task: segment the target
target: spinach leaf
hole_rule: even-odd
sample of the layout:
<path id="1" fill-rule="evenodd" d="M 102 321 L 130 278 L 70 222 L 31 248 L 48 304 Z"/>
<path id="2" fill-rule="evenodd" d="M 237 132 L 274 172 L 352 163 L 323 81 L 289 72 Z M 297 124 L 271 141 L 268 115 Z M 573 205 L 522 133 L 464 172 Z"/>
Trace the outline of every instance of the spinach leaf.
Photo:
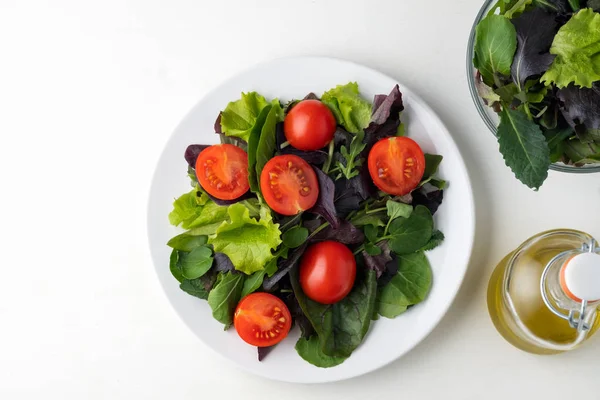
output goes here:
<path id="1" fill-rule="evenodd" d="M 410 205 L 393 201 L 389 199 L 386 203 L 387 212 L 388 218 L 389 216 L 390 221 L 395 219 L 399 217 L 409 218 L 413 211 L 413 207 Z"/>
<path id="2" fill-rule="evenodd" d="M 196 236 L 185 232 L 172 238 L 167 242 L 167 246 L 168 246 L 176 250 L 186 251 L 189 252 L 202 245 L 205 244 L 208 239 L 207 235 L 202 235 Z"/>
<path id="3" fill-rule="evenodd" d="M 517 36 L 517 50 L 511 68 L 511 72 L 513 80 L 519 87 L 523 86 L 528 78 L 535 75 L 540 75 L 547 71 L 556 56 L 549 53 L 550 47 L 554 38 L 558 24 L 557 23 L 554 16 L 544 11 L 540 8 L 536 8 L 531 11 L 525 13 L 511 21 L 515 27 Z"/>
<path id="4" fill-rule="evenodd" d="M 178 263 L 183 277 L 190 280 L 199 278 L 207 272 L 211 268 L 213 261 L 212 253 L 211 249 L 205 246 L 200 246 L 188 253 L 186 252 L 180 252 Z"/>
<path id="5" fill-rule="evenodd" d="M 208 296 L 208 303 L 212 310 L 213 317 L 218 321 L 224 324 L 226 329 L 230 327 L 233 321 L 233 315 L 236 307 L 241 297 L 245 278 L 243 274 L 221 273 L 218 277 L 215 285 L 210 292 Z"/>
<path id="6" fill-rule="evenodd" d="M 304 295 L 297 278 L 297 271 L 293 271 L 291 278 L 292 286 L 299 304 L 313 326 L 319 338 L 321 350 L 324 354 L 334 357 L 349 357 L 354 350 L 360 345 L 369 328 L 375 305 L 375 300 L 377 288 L 376 275 L 374 271 L 367 271 L 364 277 L 358 279 L 352 291 L 341 301 L 332 305 L 325 305 L 312 301 Z"/>
<path id="7" fill-rule="evenodd" d="M 425 165 L 426 165 L 424 173 L 422 180 L 426 180 L 436 174 L 441 163 L 443 159 L 443 156 L 434 154 L 425 154 Z"/>
<path id="8" fill-rule="evenodd" d="M 539 126 L 527 118 L 525 114 L 517 110 L 512 110 L 509 106 L 504 106 L 501 115 L 501 120 L 498 129 L 498 139 L 500 150 L 506 163 L 520 181 L 529 187 L 538 190 L 548 175 L 548 170 L 550 163 L 550 152 L 544 136 Z"/>
<path id="9" fill-rule="evenodd" d="M 292 249 L 300 246 L 306 241 L 309 234 L 308 229 L 300 226 L 297 226 L 292 228 L 285 232 L 282 236 L 282 240 L 284 245 Z"/>
<path id="10" fill-rule="evenodd" d="M 510 76 L 510 70 L 517 45 L 516 31 L 510 20 L 503 16 L 497 15 L 488 15 L 476 26 L 476 33 L 474 57 L 474 65 L 480 72 L 485 81 L 488 85 L 492 85 L 496 80 L 496 74 L 501 74 L 506 76 Z"/>
<path id="11" fill-rule="evenodd" d="M 398 256 L 398 272 L 387 285 L 379 289 L 376 302 L 377 312 L 382 316 L 388 318 L 393 318 L 405 312 L 409 306 L 417 304 L 423 301 L 429 292 L 432 281 L 432 273 L 431 268 L 426 256 L 421 252 Z"/>
<path id="12" fill-rule="evenodd" d="M 186 279 L 185 278 L 182 273 L 180 264 L 179 263 L 179 256 L 180 252 L 178 250 L 174 249 L 173 249 L 170 256 L 170 269 L 171 273 L 175 278 L 178 282 L 182 282 Z"/>
<path id="13" fill-rule="evenodd" d="M 262 286 L 264 277 L 266 273 L 266 269 L 262 271 L 258 271 L 247 277 L 244 281 L 242 292 L 240 298 L 241 299 L 254 292 Z"/>
<path id="14" fill-rule="evenodd" d="M 251 130 L 248 141 L 248 178 L 251 191 L 258 194 L 260 191 L 259 181 L 260 177 L 257 173 L 256 165 L 257 163 L 257 153 L 262 130 L 268 115 L 270 112 L 273 106 L 267 105 L 260 113 L 254 125 Z"/>
<path id="15" fill-rule="evenodd" d="M 180 283 L 180 289 L 191 295 L 199 298 L 204 300 L 208 299 L 209 292 L 205 288 L 203 284 L 200 279 L 187 280 L 187 279 Z"/>
<path id="16" fill-rule="evenodd" d="M 295 347 L 297 352 L 304 360 L 317 367 L 322 368 L 330 368 L 339 365 L 345 361 L 347 357 L 334 357 L 324 354 L 321 348 L 319 340 L 317 336 L 313 336 L 309 338 L 300 338 Z"/>
<path id="17" fill-rule="evenodd" d="M 281 107 L 278 102 L 274 102 L 272 107 L 268 113 L 263 126 L 262 127 L 261 132 L 256 151 L 256 177 L 260 180 L 261 172 L 266 164 L 274 155 L 276 148 L 276 128 L 277 124 L 283 117 L 283 113 Z"/>
<path id="18" fill-rule="evenodd" d="M 397 218 L 390 224 L 389 233 L 389 247 L 397 254 L 407 254 L 415 252 L 428 243 L 432 235 L 433 225 L 432 215 L 426 207 L 422 206 L 417 206 L 409 218 Z"/>

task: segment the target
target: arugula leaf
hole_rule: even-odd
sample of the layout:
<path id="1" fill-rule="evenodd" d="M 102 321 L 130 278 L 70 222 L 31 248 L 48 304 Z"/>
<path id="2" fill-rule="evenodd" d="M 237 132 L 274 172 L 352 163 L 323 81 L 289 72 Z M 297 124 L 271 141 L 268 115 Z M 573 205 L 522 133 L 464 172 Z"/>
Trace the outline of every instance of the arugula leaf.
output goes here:
<path id="1" fill-rule="evenodd" d="M 187 280 L 187 279 L 180 283 L 180 289 L 191 295 L 199 298 L 204 300 L 208 299 L 209 292 L 205 289 L 200 279 Z"/>
<path id="2" fill-rule="evenodd" d="M 591 87 L 593 82 L 600 80 L 600 13 L 596 13 L 591 9 L 587 8 L 578 12 L 564 25 L 560 28 L 553 41 L 550 53 L 558 56 L 541 79 L 548 87 L 552 82 L 559 88 L 567 87 L 571 82 L 583 87 Z"/>
<path id="3" fill-rule="evenodd" d="M 270 210 L 266 208 L 261 208 L 259 221 L 250 217 L 248 208 L 238 202 L 228 207 L 228 213 L 230 221 L 224 223 L 219 227 L 214 235 L 209 236 L 208 243 L 212 244 L 215 252 L 222 252 L 228 256 L 237 270 L 249 274 L 265 269 L 266 264 L 273 258 L 271 251 L 277 248 L 281 242 L 279 224 L 273 223 Z"/>
<path id="4" fill-rule="evenodd" d="M 363 141 L 364 139 L 364 132 L 360 130 L 353 138 L 349 146 L 342 146 L 340 149 L 340 153 L 342 157 L 342 161 L 337 161 L 336 165 L 340 171 L 336 179 L 343 177 L 349 180 L 359 175 L 359 167 L 361 167 L 364 160 L 360 156 L 361 152 L 365 149 L 366 145 Z"/>
<path id="5" fill-rule="evenodd" d="M 517 110 L 511 110 L 509 106 L 504 106 L 501 114 L 501 118 L 498 130 L 498 139 L 500 150 L 506 163 L 520 181 L 529 187 L 537 190 L 542 185 L 548 174 L 548 170 L 550 163 L 550 158 L 549 149 L 544 136 L 538 125 L 528 119 L 525 114 Z"/>
<path id="6" fill-rule="evenodd" d="M 188 253 L 186 252 L 180 252 L 178 262 L 183 277 L 189 280 L 198 278 L 205 274 L 212 266 L 213 258 L 211 249 L 205 246 L 200 246 Z"/>
<path id="7" fill-rule="evenodd" d="M 233 322 L 233 315 L 236 307 L 241 297 L 245 278 L 243 274 L 221 273 L 218 277 L 215 285 L 210 292 L 208 296 L 208 303 L 212 310 L 212 314 L 215 319 L 225 325 L 225 329 L 229 328 Z"/>
<path id="8" fill-rule="evenodd" d="M 272 107 L 268 113 L 262 128 L 256 152 L 256 175 L 258 179 L 260 179 L 261 173 L 266 163 L 274 156 L 276 145 L 276 126 L 279 121 L 283 119 L 283 112 L 281 107 L 278 102 L 274 102 Z"/>
<path id="9" fill-rule="evenodd" d="M 398 256 L 398 272 L 387 285 L 379 289 L 376 301 L 377 312 L 382 316 L 388 318 L 394 318 L 406 311 L 409 306 L 417 304 L 423 301 L 426 297 L 431 287 L 432 279 L 432 273 L 431 268 L 426 256 L 421 252 L 406 255 Z"/>
<path id="10" fill-rule="evenodd" d="M 433 221 L 431 213 L 425 206 L 419 205 L 413 211 L 409 218 L 405 218 L 401 217 L 396 219 L 391 222 L 389 230 L 389 247 L 397 254 L 407 254 L 415 252 L 428 243 L 432 235 L 433 225 Z"/>
<path id="11" fill-rule="evenodd" d="M 186 232 L 170 239 L 167 245 L 173 249 L 182 251 L 189 252 L 198 247 L 207 243 L 208 236 L 204 235 L 192 235 Z"/>
<path id="12" fill-rule="evenodd" d="M 510 76 L 510 69 L 517 46 L 516 31 L 514 27 L 506 17 L 498 15 L 488 15 L 476 26 L 476 33 L 474 59 L 474 65 L 480 72 L 485 82 L 489 85 L 495 82 L 496 74 L 501 74 L 506 76 Z"/>
<path id="13" fill-rule="evenodd" d="M 252 129 L 255 124 L 262 109 L 269 104 L 264 97 L 255 92 L 241 93 L 241 99 L 234 102 L 230 102 L 220 115 L 220 124 L 222 132 L 229 136 L 238 137 L 247 142 Z"/>
<path id="14" fill-rule="evenodd" d="M 550 48 L 556 32 L 557 24 L 554 16 L 544 11 L 540 8 L 536 8 L 531 11 L 523 13 L 520 17 L 511 20 L 516 29 L 517 37 L 517 50 L 511 68 L 512 79 L 520 88 L 529 77 L 542 74 L 547 71 L 556 56 L 549 53 Z"/>
<path id="15" fill-rule="evenodd" d="M 443 241 L 445 238 L 444 234 L 440 231 L 438 230 L 434 230 L 430 239 L 427 244 L 420 249 L 420 251 L 430 251 L 441 245 Z"/>
<path id="16" fill-rule="evenodd" d="M 257 153 L 262 130 L 268 115 L 270 112 L 273 106 L 267 105 L 260 113 L 254 125 L 251 130 L 248 141 L 248 148 L 247 152 L 248 156 L 248 178 L 251 191 L 255 193 L 260 193 L 259 176 L 257 173 L 256 163 L 257 165 Z"/>
<path id="17" fill-rule="evenodd" d="M 304 360 L 317 367 L 322 368 L 330 368 L 341 364 L 348 358 L 344 357 L 335 357 L 329 356 L 323 353 L 317 336 L 313 336 L 309 338 L 300 338 L 296 344 L 295 348 L 298 353 Z"/>
<path id="18" fill-rule="evenodd" d="M 339 85 L 323 94 L 320 100 L 330 108 L 338 123 L 346 128 L 350 133 L 358 133 L 368 126 L 371 118 L 371 104 L 360 96 L 357 82 L 351 82 L 345 85 Z"/>
<path id="19" fill-rule="evenodd" d="M 388 217 L 389 217 L 390 221 L 395 219 L 399 217 L 409 218 L 413 211 L 413 207 L 410 205 L 390 200 L 386 202 L 387 213 Z"/>
<path id="20" fill-rule="evenodd" d="M 262 286 L 265 274 L 266 274 L 266 270 L 258 271 L 247 277 L 244 282 L 242 291 L 239 299 L 243 299 L 243 298 L 259 289 Z"/>
<path id="21" fill-rule="evenodd" d="M 289 248 L 293 249 L 298 247 L 306 241 L 309 234 L 308 229 L 301 226 L 296 226 L 283 233 L 282 238 L 283 244 Z"/>

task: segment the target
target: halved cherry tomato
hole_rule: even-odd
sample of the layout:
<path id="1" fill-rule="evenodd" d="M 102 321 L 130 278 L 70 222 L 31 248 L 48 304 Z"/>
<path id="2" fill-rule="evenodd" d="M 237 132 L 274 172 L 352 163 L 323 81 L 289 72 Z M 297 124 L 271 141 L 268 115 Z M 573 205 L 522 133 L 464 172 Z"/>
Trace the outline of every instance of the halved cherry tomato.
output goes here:
<path id="1" fill-rule="evenodd" d="M 253 346 L 266 347 L 277 344 L 285 338 L 290 330 L 292 321 L 289 310 L 282 300 L 272 294 L 266 293 L 253 293 L 242 299 L 238 305 L 234 314 L 234 326 L 238 334 L 244 341 Z"/>
<path id="2" fill-rule="evenodd" d="M 356 276 L 356 260 L 351 250 L 343 244 L 333 241 L 323 241 L 310 246 L 301 258 L 299 278 L 300 284 L 305 294 L 313 300 L 323 304 L 332 304 L 344 299 L 352 289 Z"/>
<path id="3" fill-rule="evenodd" d="M 404 195 L 409 193 L 417 187 L 423 176 L 425 169 L 425 159 L 423 151 L 415 141 L 406 137 L 391 137 L 380 140 L 376 143 L 371 150 L 368 157 L 368 168 L 372 179 L 376 186 L 383 191 L 389 194 L 396 195 Z"/>
<path id="4" fill-rule="evenodd" d="M 318 100 L 303 100 L 294 106 L 284 119 L 284 133 L 287 140 L 292 146 L 298 149 L 306 151 L 318 150 L 326 146 L 333 138 L 336 128 L 336 120 L 333 114 L 327 106 Z"/>
<path id="5" fill-rule="evenodd" d="M 316 174 L 312 167 L 300 157 L 293 155 L 281 155 L 275 157 L 268 161 L 261 172 L 260 183 L 262 194 L 270 208 L 282 215 L 294 215 L 298 213 L 309 209 L 314 206 L 318 198 L 319 192 L 319 187 Z"/>
<path id="6" fill-rule="evenodd" d="M 208 147 L 200 153 L 196 161 L 195 168 L 198 180 L 203 189 L 211 195 L 222 200 L 233 200 L 243 195 L 249 189 L 248 174 L 248 157 L 246 152 L 239 147 L 229 144 L 221 144 Z"/>

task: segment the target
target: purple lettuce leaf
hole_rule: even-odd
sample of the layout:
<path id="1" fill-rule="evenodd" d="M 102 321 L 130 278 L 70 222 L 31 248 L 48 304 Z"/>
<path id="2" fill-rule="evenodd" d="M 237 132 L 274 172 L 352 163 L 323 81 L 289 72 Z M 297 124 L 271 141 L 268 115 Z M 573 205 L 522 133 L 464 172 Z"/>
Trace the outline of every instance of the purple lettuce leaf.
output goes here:
<path id="1" fill-rule="evenodd" d="M 387 241 L 380 243 L 379 246 L 382 250 L 381 254 L 374 256 L 370 255 L 364 251 L 362 251 L 362 254 L 366 267 L 376 272 L 376 275 L 378 279 L 386 272 L 387 265 L 392 259 L 391 251 L 387 242 Z"/>
<path id="2" fill-rule="evenodd" d="M 362 244 L 365 238 L 363 232 L 348 221 L 342 219 L 338 228 L 334 229 L 333 227 L 329 226 L 320 231 L 311 238 L 311 242 L 316 242 L 330 240 L 338 241 L 343 244 L 350 245 Z M 312 227 L 310 222 L 304 224 L 310 231 Z"/>
<path id="3" fill-rule="evenodd" d="M 558 26 L 554 16 L 546 12 L 540 8 L 535 8 L 531 11 L 525 12 L 518 17 L 511 20 L 516 29 L 517 35 L 517 50 L 511 68 L 511 73 L 513 80 L 518 86 L 523 85 L 529 77 L 540 75 L 549 69 L 556 56 L 549 53 L 552 42 L 557 32 Z"/>
<path id="4" fill-rule="evenodd" d="M 336 181 L 335 184 L 335 194 L 334 203 L 339 216 L 343 216 L 353 211 L 358 210 L 361 202 L 376 195 L 377 191 L 374 185 L 367 168 L 361 168 L 359 175 L 348 180 L 343 178 Z"/>
<path id="5" fill-rule="evenodd" d="M 326 174 L 318 168 L 314 168 L 319 184 L 319 195 L 316 204 L 308 212 L 320 215 L 335 229 L 338 229 L 340 223 L 337 214 L 334 202 L 335 190 L 335 185 L 332 179 Z"/>
<path id="6" fill-rule="evenodd" d="M 557 97 L 559 99 L 561 112 L 566 121 L 576 132 L 581 141 L 585 143 L 597 142 L 600 143 L 600 83 L 596 82 L 591 88 L 580 88 L 571 84 L 568 87 L 558 90 Z"/>
<path id="7" fill-rule="evenodd" d="M 413 201 L 412 204 L 415 207 L 419 205 L 422 205 L 428 208 L 432 215 L 434 215 L 443 201 L 443 190 L 432 187 L 434 190 L 430 190 L 429 185 L 425 185 L 425 186 L 419 189 L 412 192 Z"/>
<path id="8" fill-rule="evenodd" d="M 400 112 L 404 110 L 402 98 L 402 94 L 399 89 L 399 85 L 395 85 L 389 95 L 384 98 L 380 95 L 375 96 L 372 118 L 370 124 L 365 130 L 365 137 L 364 141 L 367 145 L 363 152 L 363 156 L 367 156 L 372 146 L 380 139 L 391 136 L 395 136 L 400 125 Z"/>
<path id="9" fill-rule="evenodd" d="M 278 263 L 278 271 L 270 277 L 265 277 L 263 283 L 263 289 L 266 291 L 271 291 L 280 280 L 287 275 L 292 268 L 298 263 L 308 244 L 309 243 L 305 243 L 299 247 L 295 249 L 289 254 L 287 259 L 281 258 Z"/>
<path id="10" fill-rule="evenodd" d="M 186 161 L 191 168 L 195 168 L 196 161 L 199 154 L 204 150 L 209 147 L 211 146 L 209 145 L 195 144 L 190 144 L 186 149 L 184 155 L 184 157 Z"/>
<path id="11" fill-rule="evenodd" d="M 219 134 L 223 134 L 222 130 L 221 123 L 222 112 L 219 112 L 218 116 L 214 124 L 214 129 L 215 133 Z"/>
<path id="12" fill-rule="evenodd" d="M 257 347 L 258 359 L 259 362 L 264 360 L 265 358 L 271 351 L 275 346 L 274 344 L 274 346 L 264 347 Z"/>
<path id="13" fill-rule="evenodd" d="M 391 252 L 391 259 L 386 263 L 382 275 L 378 279 L 377 283 L 379 287 L 383 287 L 387 285 L 398 273 L 398 261 L 397 257 L 395 253 Z"/>

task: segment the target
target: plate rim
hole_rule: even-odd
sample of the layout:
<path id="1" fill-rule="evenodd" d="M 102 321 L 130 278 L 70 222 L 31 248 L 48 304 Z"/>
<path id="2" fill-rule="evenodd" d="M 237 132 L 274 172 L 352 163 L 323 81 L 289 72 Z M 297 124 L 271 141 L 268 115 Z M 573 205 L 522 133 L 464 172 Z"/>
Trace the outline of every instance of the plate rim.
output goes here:
<path id="1" fill-rule="evenodd" d="M 476 207 L 472 182 L 465 160 L 452 135 L 437 113 L 418 95 L 411 88 L 400 81 L 378 70 L 353 61 L 335 57 L 321 56 L 291 56 L 267 59 L 249 66 L 226 78 L 204 93 L 191 107 L 172 130 L 167 140 L 164 144 L 156 163 L 147 192 L 146 213 L 146 233 L 148 244 L 148 248 L 154 269 L 154 274 L 168 303 L 178 317 L 197 339 L 215 354 L 238 369 L 266 379 L 281 382 L 309 384 L 339 382 L 368 374 L 387 366 L 401 358 L 421 344 L 438 326 L 456 300 L 457 295 L 463 284 L 473 256 L 474 243 L 476 230 Z M 261 370 L 254 370 L 221 353 L 198 335 L 186 321 L 169 296 L 158 272 L 157 266 L 152 253 L 152 244 L 150 230 L 152 196 L 156 178 L 159 173 L 159 165 L 167 148 L 174 139 L 176 133 L 190 119 L 198 105 L 221 89 L 229 82 L 252 72 L 262 69 L 271 64 L 290 61 L 305 62 L 316 62 L 344 64 L 356 70 L 362 70 L 380 78 L 393 81 L 401 85 L 406 93 L 419 104 L 445 133 L 448 144 L 458 156 L 457 161 L 462 168 L 462 173 L 469 190 L 465 195 L 470 221 L 468 228 L 470 232 L 466 246 L 468 255 L 455 286 L 449 291 L 451 295 L 448 302 L 439 308 L 439 317 L 436 322 L 426 329 L 419 339 L 411 346 L 393 358 L 358 371 L 353 371 L 342 377 L 335 377 L 316 380 L 294 379 L 282 379 L 270 376 Z"/>

